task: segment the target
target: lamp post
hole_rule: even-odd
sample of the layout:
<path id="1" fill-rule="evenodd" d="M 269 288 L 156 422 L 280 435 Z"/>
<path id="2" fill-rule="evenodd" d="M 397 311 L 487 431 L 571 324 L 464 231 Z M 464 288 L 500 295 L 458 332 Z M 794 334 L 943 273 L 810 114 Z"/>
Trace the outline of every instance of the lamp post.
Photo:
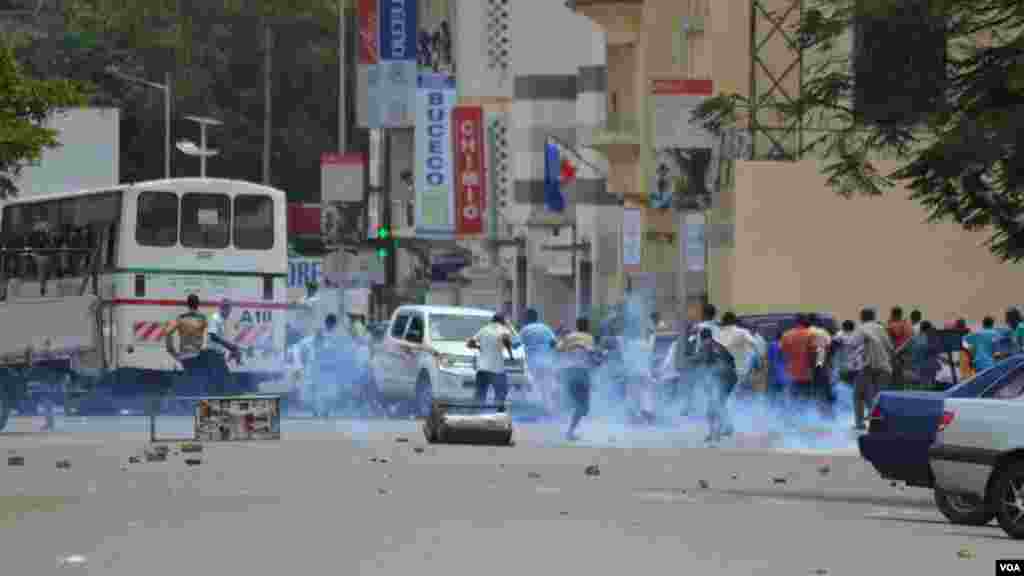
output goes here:
<path id="1" fill-rule="evenodd" d="M 172 100 L 171 89 L 171 76 L 170 72 L 165 73 L 165 84 L 153 82 L 120 72 L 118 68 L 113 66 L 109 66 L 105 69 L 107 73 L 120 79 L 127 82 L 148 86 L 162 91 L 164 95 L 164 119 L 165 129 L 164 162 L 164 170 L 165 178 L 171 179 L 171 143 L 172 139 L 171 124 L 171 104 Z"/>
<path id="2" fill-rule="evenodd" d="M 186 116 L 185 119 L 198 123 L 200 126 L 200 145 L 197 147 L 193 142 L 184 140 L 177 143 L 177 148 L 182 152 L 190 156 L 198 156 L 200 159 L 200 177 L 206 178 L 206 174 L 207 158 L 215 156 L 219 154 L 219 150 L 207 148 L 207 126 L 218 126 L 224 124 L 220 121 L 209 117 L 190 116 Z"/>

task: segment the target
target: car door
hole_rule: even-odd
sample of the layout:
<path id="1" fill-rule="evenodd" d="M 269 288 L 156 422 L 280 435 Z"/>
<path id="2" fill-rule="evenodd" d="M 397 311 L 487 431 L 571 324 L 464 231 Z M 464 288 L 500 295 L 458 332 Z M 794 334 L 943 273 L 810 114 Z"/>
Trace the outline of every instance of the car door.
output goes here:
<path id="1" fill-rule="evenodd" d="M 425 327 L 425 318 L 423 312 L 415 311 L 410 314 L 408 325 L 403 339 L 401 343 L 402 352 L 399 362 L 399 378 L 403 391 L 411 397 L 415 394 L 416 381 L 419 375 L 419 363 L 420 355 L 424 351 Z"/>
<path id="2" fill-rule="evenodd" d="M 400 361 L 403 352 L 402 345 L 404 335 L 410 316 L 409 312 L 400 312 L 395 317 L 376 352 L 374 359 L 378 389 L 385 397 L 394 397 L 402 390 L 401 384 L 397 381 L 400 376 L 397 366 Z"/>

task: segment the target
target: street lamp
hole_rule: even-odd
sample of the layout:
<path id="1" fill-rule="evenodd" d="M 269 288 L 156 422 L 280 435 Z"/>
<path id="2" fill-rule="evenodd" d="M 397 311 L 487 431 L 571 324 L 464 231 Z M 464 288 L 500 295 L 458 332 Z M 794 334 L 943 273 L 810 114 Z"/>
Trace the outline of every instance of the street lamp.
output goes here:
<path id="1" fill-rule="evenodd" d="M 186 116 L 185 119 L 198 123 L 200 126 L 200 144 L 198 147 L 191 141 L 184 140 L 177 142 L 177 148 L 182 152 L 190 156 L 198 156 L 200 159 L 200 176 L 205 179 L 206 173 L 207 158 L 215 156 L 219 154 L 219 150 L 207 148 L 207 136 L 206 130 L 207 126 L 218 126 L 224 124 L 220 121 L 209 117 L 190 116 Z"/>
<path id="2" fill-rule="evenodd" d="M 171 111 L 171 77 L 170 72 L 165 73 L 165 84 L 156 83 L 120 72 L 118 68 L 114 66 L 109 66 L 105 69 L 107 73 L 124 81 L 143 85 L 160 90 L 164 93 L 164 112 L 165 134 L 164 167 L 165 178 L 171 179 Z"/>

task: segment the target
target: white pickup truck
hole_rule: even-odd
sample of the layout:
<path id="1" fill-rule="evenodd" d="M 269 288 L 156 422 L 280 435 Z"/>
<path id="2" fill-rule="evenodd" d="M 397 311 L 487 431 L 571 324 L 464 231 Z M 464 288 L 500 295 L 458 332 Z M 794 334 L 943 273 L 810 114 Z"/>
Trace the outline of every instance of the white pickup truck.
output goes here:
<path id="1" fill-rule="evenodd" d="M 950 493 L 984 501 L 1005 532 L 1014 539 L 1024 539 L 1024 378 L 1018 385 L 1006 387 L 994 398 L 948 398 L 944 400 L 944 411 L 936 440 L 929 451 L 929 461 L 934 475 L 936 487 Z"/>
<path id="2" fill-rule="evenodd" d="M 474 398 L 477 351 L 467 347 L 467 341 L 492 319 L 495 312 L 481 309 L 446 306 L 406 305 L 398 308 L 393 314 L 387 335 L 375 347 L 371 364 L 371 376 L 379 398 L 386 403 L 404 404 L 410 408 L 409 412 L 425 418 L 429 413 L 434 399 L 467 400 Z M 525 364 L 525 351 L 519 346 L 514 349 L 512 358 L 507 358 L 505 367 L 510 389 L 521 389 L 526 385 Z"/>

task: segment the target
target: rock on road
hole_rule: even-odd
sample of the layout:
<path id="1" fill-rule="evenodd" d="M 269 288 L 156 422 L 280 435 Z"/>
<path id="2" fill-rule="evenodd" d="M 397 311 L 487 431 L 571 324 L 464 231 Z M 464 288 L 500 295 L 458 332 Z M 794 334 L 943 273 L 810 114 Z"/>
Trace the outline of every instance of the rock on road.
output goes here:
<path id="1" fill-rule="evenodd" d="M 144 419 L 111 419 L 105 423 L 77 427 L 70 421 L 57 433 L 39 434 L 24 420 L 0 439 L 0 573 L 30 576 L 73 573 L 116 575 L 240 574 L 257 575 L 450 573 L 455 574 L 618 574 L 643 572 L 685 574 L 987 574 L 996 559 L 1021 556 L 1019 546 L 994 525 L 977 528 L 950 525 L 936 512 L 929 490 L 894 488 L 857 457 L 847 454 L 803 454 L 766 449 L 632 448 L 558 445 L 541 425 L 521 425 L 518 445 L 512 448 L 426 445 L 415 422 L 286 422 L 281 442 L 205 444 L 201 453 L 183 453 L 172 443 L 166 462 L 128 462 L 148 445 Z M 8 454 L 24 457 L 23 465 L 7 466 Z M 186 466 L 185 458 L 200 458 L 200 465 Z M 187 430 L 187 418 L 172 426 Z"/>

